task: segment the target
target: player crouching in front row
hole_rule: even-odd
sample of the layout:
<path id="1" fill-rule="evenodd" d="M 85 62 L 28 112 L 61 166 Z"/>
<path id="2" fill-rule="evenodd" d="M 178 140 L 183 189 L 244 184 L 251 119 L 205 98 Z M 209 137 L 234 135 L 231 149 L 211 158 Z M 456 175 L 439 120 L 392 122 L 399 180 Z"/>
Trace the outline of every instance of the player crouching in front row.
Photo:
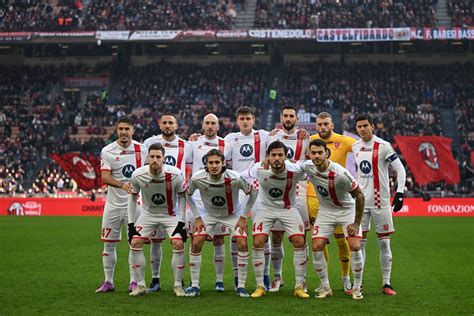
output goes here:
<path id="1" fill-rule="evenodd" d="M 316 293 L 316 298 L 326 298 L 333 294 L 328 282 L 327 263 L 324 257 L 324 249 L 335 229 L 338 224 L 342 226 L 344 234 L 348 241 L 351 252 L 351 263 L 354 280 L 354 285 L 352 293 L 353 299 L 359 300 L 363 298 L 361 291 L 361 287 L 364 263 L 361 248 L 361 240 L 362 234 L 360 225 L 364 208 L 365 198 L 357 182 L 344 167 L 328 159 L 329 152 L 324 141 L 320 140 L 313 140 L 309 146 L 311 160 L 306 161 L 300 165 L 306 173 L 310 182 L 315 186 L 320 204 L 320 209 L 313 230 L 312 238 L 313 258 L 314 268 L 320 279 L 321 283 L 320 290 Z M 354 207 L 354 197 L 355 199 L 355 210 Z"/>
<path id="2" fill-rule="evenodd" d="M 196 219 L 190 255 L 190 270 L 192 286 L 185 295 L 189 297 L 195 297 L 200 295 L 200 272 L 202 261 L 201 251 L 207 236 L 219 225 L 225 226 L 232 231 L 232 238 L 237 239 L 238 257 L 237 261 L 238 267 L 238 276 L 237 295 L 241 297 L 250 297 L 245 288 L 248 266 L 247 223 L 246 217 L 257 197 L 257 193 L 253 186 L 245 181 L 238 172 L 225 169 L 225 155 L 217 149 L 211 149 L 206 155 L 206 168 L 195 173 L 190 179 L 186 194 L 190 207 Z M 192 196 L 197 191 L 199 190 L 205 211 L 201 212 L 202 219 Z M 250 196 L 242 211 L 239 201 L 239 190 Z"/>
<path id="3" fill-rule="evenodd" d="M 173 255 L 171 263 L 174 275 L 174 295 L 181 297 L 186 295 L 182 286 L 185 264 L 185 256 L 184 243 L 187 237 L 185 227 L 185 209 L 186 203 L 184 193 L 184 181 L 180 169 L 164 164 L 165 150 L 161 144 L 157 143 L 149 146 L 148 157 L 149 164 L 137 169 L 132 173 L 131 182 L 134 191 L 130 196 L 128 205 L 129 227 L 129 241 L 131 245 L 131 250 L 130 264 L 135 273 L 138 285 L 129 295 L 138 296 L 146 294 L 145 277 L 146 260 L 143 251 L 144 242 L 149 240 L 156 229 L 163 227 L 172 241 Z M 132 222 L 135 218 L 137 197 L 140 192 L 143 198 L 143 211 L 136 223 Z M 179 220 L 176 215 L 176 204 L 179 209 Z"/>

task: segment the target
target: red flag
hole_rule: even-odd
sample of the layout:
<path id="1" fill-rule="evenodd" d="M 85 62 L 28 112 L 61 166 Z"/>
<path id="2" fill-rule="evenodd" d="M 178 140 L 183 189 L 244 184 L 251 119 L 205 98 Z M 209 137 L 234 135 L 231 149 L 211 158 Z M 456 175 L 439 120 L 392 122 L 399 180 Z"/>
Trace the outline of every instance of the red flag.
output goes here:
<path id="1" fill-rule="evenodd" d="M 438 136 L 395 136 L 395 140 L 399 147 L 408 166 L 413 173 L 416 181 L 419 185 L 423 185 L 444 180 L 447 184 L 456 184 L 460 182 L 459 166 L 451 151 L 451 147 L 452 139 Z"/>
<path id="2" fill-rule="evenodd" d="M 100 159 L 93 155 L 88 155 L 77 152 L 70 152 L 62 154 L 51 154 L 52 159 L 65 170 L 67 174 L 71 176 L 77 183 L 79 188 L 86 190 L 96 189 L 102 186 L 100 167 Z"/>

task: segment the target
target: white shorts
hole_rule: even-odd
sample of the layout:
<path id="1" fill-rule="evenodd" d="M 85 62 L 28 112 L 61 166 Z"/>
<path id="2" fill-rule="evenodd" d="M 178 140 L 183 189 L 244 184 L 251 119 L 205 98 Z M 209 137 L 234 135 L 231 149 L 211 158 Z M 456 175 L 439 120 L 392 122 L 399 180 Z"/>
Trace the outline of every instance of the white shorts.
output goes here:
<path id="1" fill-rule="evenodd" d="M 345 213 L 331 214 L 325 214 L 325 212 L 320 209 L 314 225 L 312 235 L 312 239 L 325 239 L 329 242 L 330 238 L 334 233 L 335 230 L 338 225 L 341 225 L 345 238 L 351 237 L 362 238 L 362 230 L 360 226 L 357 236 L 350 236 L 347 232 L 347 225 L 352 224 L 355 218 L 355 211 L 351 210 Z"/>
<path id="2" fill-rule="evenodd" d="M 214 216 L 210 214 L 205 214 L 201 217 L 205 225 L 205 231 L 198 232 L 194 232 L 193 236 L 203 236 L 210 237 L 217 236 L 213 233 L 215 233 L 216 229 L 220 229 L 224 226 L 229 232 L 233 232 L 231 233 L 232 238 L 247 238 L 247 233 L 244 231 L 236 230 L 235 227 L 237 223 L 240 218 L 240 214 L 233 214 L 228 216 L 220 217 Z"/>
<path id="3" fill-rule="evenodd" d="M 371 218 L 375 219 L 374 220 L 376 232 L 378 234 L 389 235 L 395 232 L 392 216 L 391 207 L 390 206 L 379 209 L 377 208 L 368 208 L 364 209 L 364 212 L 362 218 L 361 224 L 363 232 L 367 232 L 370 231 L 371 223 Z"/>
<path id="4" fill-rule="evenodd" d="M 189 236 L 192 236 L 195 228 L 195 218 L 191 210 L 187 208 L 186 213 L 186 228 Z M 231 233 L 225 225 L 216 225 L 216 226 L 212 232 L 211 230 L 208 234 L 210 238 L 214 238 L 214 236 L 220 237 L 225 236 L 227 236 Z M 205 216 L 203 214 L 202 218 Z"/>
<path id="5" fill-rule="evenodd" d="M 172 234 L 178 224 L 178 220 L 176 216 L 171 216 L 164 214 L 158 214 L 142 213 L 139 217 L 135 224 L 136 231 L 141 235 L 140 237 L 136 236 L 133 238 L 140 238 L 149 241 L 158 228 L 162 228 L 166 233 L 171 240 L 182 239 L 181 235 L 177 234 L 176 233 L 173 237 Z"/>
<path id="6" fill-rule="evenodd" d="M 290 238 L 294 236 L 305 236 L 305 231 L 303 222 L 296 208 L 287 209 L 283 209 L 273 208 L 271 210 L 265 207 L 261 206 L 258 210 L 254 219 L 253 224 L 253 236 L 262 235 L 268 235 L 275 223 L 278 221 L 281 223 L 283 228 L 287 233 Z"/>
<path id="7" fill-rule="evenodd" d="M 296 208 L 302 220 L 304 225 L 305 231 L 307 231 L 311 230 L 311 227 L 309 217 L 307 201 L 307 196 L 297 195 L 296 198 Z M 281 232 L 285 231 L 284 227 L 280 221 L 276 221 L 271 230 L 273 232 Z"/>
<path id="8" fill-rule="evenodd" d="M 101 240 L 105 242 L 121 242 L 122 226 L 125 226 L 128 232 L 128 212 L 127 208 L 111 208 L 106 202 L 102 219 L 101 236 Z M 135 220 L 138 218 L 142 211 L 142 207 L 139 205 L 137 205 L 136 212 L 136 216 Z"/>

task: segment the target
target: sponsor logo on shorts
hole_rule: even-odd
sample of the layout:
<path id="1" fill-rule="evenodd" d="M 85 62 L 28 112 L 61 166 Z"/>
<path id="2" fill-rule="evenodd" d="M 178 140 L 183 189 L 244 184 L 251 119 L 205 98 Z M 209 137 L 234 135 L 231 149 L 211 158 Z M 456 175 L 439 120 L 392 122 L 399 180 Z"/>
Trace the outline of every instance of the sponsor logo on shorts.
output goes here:
<path id="1" fill-rule="evenodd" d="M 225 205 L 226 201 L 224 197 L 218 196 L 214 196 L 213 198 L 212 196 L 211 202 L 214 206 L 221 207 Z"/>
<path id="2" fill-rule="evenodd" d="M 122 169 L 122 174 L 127 178 L 131 178 L 132 174 L 135 170 L 135 167 L 133 165 L 129 164 L 127 165 L 125 165 Z"/>
<path id="3" fill-rule="evenodd" d="M 281 189 L 277 188 L 271 188 L 269 191 L 269 195 L 273 198 L 278 198 L 282 196 L 283 195 L 283 191 Z"/>
<path id="4" fill-rule="evenodd" d="M 385 231 L 388 231 L 389 227 L 389 225 L 388 224 L 384 224 L 383 227 Z"/>
<path id="5" fill-rule="evenodd" d="M 244 157 L 250 157 L 253 153 L 253 148 L 252 146 L 248 144 L 245 144 L 240 147 L 240 154 Z"/>
<path id="6" fill-rule="evenodd" d="M 153 203 L 157 205 L 161 205 L 165 203 L 166 199 L 165 196 L 159 193 L 157 193 L 153 195 L 151 199 Z"/>

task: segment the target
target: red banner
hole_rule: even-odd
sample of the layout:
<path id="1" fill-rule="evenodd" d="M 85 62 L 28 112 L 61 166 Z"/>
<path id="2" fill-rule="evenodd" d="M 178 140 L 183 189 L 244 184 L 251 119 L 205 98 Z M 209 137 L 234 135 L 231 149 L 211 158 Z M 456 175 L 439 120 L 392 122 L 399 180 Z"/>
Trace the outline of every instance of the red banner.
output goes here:
<path id="1" fill-rule="evenodd" d="M 444 181 L 449 184 L 456 184 L 460 182 L 460 177 L 458 163 L 454 158 L 451 152 L 451 147 L 452 139 L 438 136 L 395 136 L 395 140 L 401 151 L 408 166 L 414 175 L 416 182 L 420 185 L 441 181 Z"/>
<path id="2" fill-rule="evenodd" d="M 429 201 L 424 201 L 420 198 L 405 198 L 403 207 L 398 213 L 391 213 L 395 216 L 474 216 L 474 198 L 434 198 Z"/>
<path id="3" fill-rule="evenodd" d="M 87 198 L 0 198 L 0 215 L 23 216 L 101 216 L 105 205 L 105 198 L 100 198 L 93 202 Z M 395 216 L 474 216 L 474 198 L 434 198 L 427 202 L 424 201 L 420 198 L 405 198 L 403 207 L 401 211 L 393 214 Z"/>
<path id="4" fill-rule="evenodd" d="M 51 156 L 66 172 L 69 175 L 77 182 L 79 188 L 86 190 L 90 190 L 98 188 L 102 186 L 100 167 L 100 159 L 93 155 L 87 155 L 76 152 L 71 152 L 63 154 L 51 154 Z"/>
<path id="5" fill-rule="evenodd" d="M 101 198 L 93 201 L 87 198 L 0 198 L 0 215 L 23 216 L 101 216 L 103 212 L 105 203 L 105 198 Z"/>

